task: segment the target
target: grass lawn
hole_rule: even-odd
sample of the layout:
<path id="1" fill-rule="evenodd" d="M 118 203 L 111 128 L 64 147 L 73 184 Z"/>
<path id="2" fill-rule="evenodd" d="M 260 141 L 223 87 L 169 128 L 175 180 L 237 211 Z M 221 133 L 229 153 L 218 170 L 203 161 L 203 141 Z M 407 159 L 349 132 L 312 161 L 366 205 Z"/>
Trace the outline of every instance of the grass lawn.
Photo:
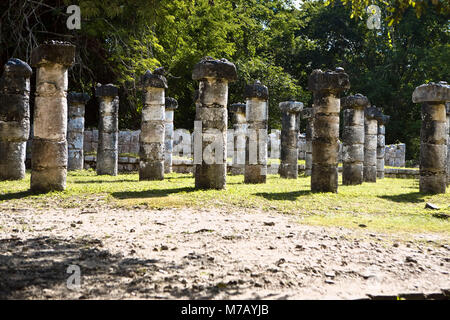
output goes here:
<path id="1" fill-rule="evenodd" d="M 64 192 L 53 192 L 48 194 L 34 195 L 28 191 L 30 183 L 30 172 L 23 181 L 8 181 L 0 182 L 0 203 L 3 207 L 10 204 L 16 206 L 27 204 L 37 208 L 56 201 L 61 207 L 78 207 L 85 197 L 102 196 L 112 205 L 123 207 L 145 206 L 151 208 L 184 207 L 184 206 L 204 208 L 213 206 L 233 210 L 247 208 L 295 215 L 301 223 L 327 226 L 358 227 L 365 225 L 367 229 L 385 232 L 436 232 L 450 234 L 450 220 L 436 217 L 436 213 L 450 214 L 450 193 L 442 195 L 425 195 L 418 192 L 418 180 L 385 178 L 374 184 L 368 183 L 358 186 L 339 186 L 339 194 L 323 193 L 314 194 L 310 192 L 310 177 L 300 177 L 296 180 L 280 179 L 278 175 L 268 175 L 267 184 L 255 185 L 247 185 L 243 183 L 243 176 L 227 176 L 227 190 L 195 190 L 193 177 L 189 174 L 167 174 L 165 181 L 139 181 L 137 173 L 113 176 L 97 176 L 93 169 L 68 173 L 67 188 Z M 425 209 L 425 202 L 430 202 L 440 207 L 440 210 Z"/>

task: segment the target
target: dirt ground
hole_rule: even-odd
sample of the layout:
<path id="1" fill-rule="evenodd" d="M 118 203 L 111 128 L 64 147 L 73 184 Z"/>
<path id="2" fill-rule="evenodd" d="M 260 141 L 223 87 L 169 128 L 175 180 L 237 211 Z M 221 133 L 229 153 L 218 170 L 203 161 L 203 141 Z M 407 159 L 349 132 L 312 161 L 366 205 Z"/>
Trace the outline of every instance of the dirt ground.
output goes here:
<path id="1" fill-rule="evenodd" d="M 25 202 L 20 205 L 12 205 L 7 202 L 0 204 L 0 299 L 236 299 L 356 299 L 374 295 L 397 295 L 403 293 L 438 293 L 450 288 L 450 245 L 448 236 L 435 234 L 395 235 L 373 233 L 362 226 L 358 229 L 328 228 L 303 225 L 296 216 L 254 211 L 226 211 L 229 209 L 175 209 L 153 210 L 136 207 L 132 209 L 115 208 L 100 199 L 87 199 L 80 208 L 61 208 L 51 204 L 37 208 Z M 76 290 L 67 288 L 68 265 L 79 265 L 81 273 L 81 287 Z"/>

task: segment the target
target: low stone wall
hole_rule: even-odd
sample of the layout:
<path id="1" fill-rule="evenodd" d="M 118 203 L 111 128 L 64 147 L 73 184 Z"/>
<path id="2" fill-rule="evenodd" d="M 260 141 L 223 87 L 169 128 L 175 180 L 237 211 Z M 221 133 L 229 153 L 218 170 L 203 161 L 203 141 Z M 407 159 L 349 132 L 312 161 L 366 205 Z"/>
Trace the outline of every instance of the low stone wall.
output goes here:
<path id="1" fill-rule="evenodd" d="M 134 171 L 138 170 L 139 164 L 137 157 L 139 153 L 139 138 L 140 130 L 133 131 L 125 130 L 119 132 L 119 139 L 118 143 L 119 153 L 119 166 L 119 171 Z M 174 158 L 179 157 L 187 158 L 184 160 L 175 160 L 173 165 L 176 172 L 193 172 L 187 163 L 193 154 L 193 134 L 185 129 L 176 129 L 174 133 L 173 154 Z M 95 168 L 95 153 L 97 152 L 98 138 L 98 130 L 84 130 L 84 143 L 83 148 L 85 156 L 85 160 L 86 168 Z M 406 148 L 405 144 L 386 145 L 386 150 L 385 165 L 393 167 L 404 167 Z M 269 159 L 279 159 L 280 155 L 280 130 L 272 130 L 268 138 L 268 151 Z M 415 177 L 418 170 L 410 170 L 406 172 L 393 172 L 400 169 L 386 169 L 386 177 L 400 177 L 404 175 Z M 306 148 L 306 138 L 304 134 L 300 134 L 298 142 L 299 152 L 299 159 L 304 161 Z M 227 141 L 227 149 L 228 157 L 231 157 L 234 148 L 232 130 L 229 130 Z M 27 143 L 27 165 L 31 156 L 31 138 Z M 342 158 L 342 143 L 339 143 L 339 157 L 340 163 Z M 269 169 L 273 172 L 276 169 Z M 32 137 L 32 131 L 29 136 Z"/>
<path id="2" fill-rule="evenodd" d="M 392 145 L 386 145 L 385 154 L 385 166 L 398 167 L 405 167 L 406 144 L 394 144 Z"/>

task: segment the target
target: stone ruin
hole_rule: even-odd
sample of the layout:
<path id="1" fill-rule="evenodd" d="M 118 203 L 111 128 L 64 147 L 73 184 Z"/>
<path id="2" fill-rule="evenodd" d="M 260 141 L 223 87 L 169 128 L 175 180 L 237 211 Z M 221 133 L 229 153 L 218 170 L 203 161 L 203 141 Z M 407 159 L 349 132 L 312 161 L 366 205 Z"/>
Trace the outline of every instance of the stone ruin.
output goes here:
<path id="1" fill-rule="evenodd" d="M 26 144 L 30 131 L 30 112 L 29 108 L 30 78 L 32 70 L 28 64 L 18 59 L 11 59 L 6 63 L 4 73 L 0 79 L 0 180 L 19 180 L 25 178 L 25 168 Z"/>
<path id="2" fill-rule="evenodd" d="M 31 190 L 35 192 L 60 191 L 66 189 L 67 164 L 67 118 L 68 112 L 67 108 L 68 68 L 74 63 L 75 55 L 75 47 L 67 42 L 49 41 L 32 50 L 31 65 L 37 68 L 35 104 L 33 130 L 33 142 L 31 164 Z"/>
<path id="3" fill-rule="evenodd" d="M 226 185 L 227 139 L 227 129 L 228 115 L 227 111 L 228 95 L 228 83 L 237 80 L 237 73 L 235 65 L 225 59 L 217 60 L 210 57 L 205 57 L 198 63 L 194 67 L 192 79 L 199 81 L 199 89 L 196 98 L 195 139 L 194 148 L 198 145 L 198 150 L 194 149 L 195 177 L 195 187 L 202 189 L 224 189 Z M 200 128 L 197 126 L 201 124 Z"/>
<path id="4" fill-rule="evenodd" d="M 84 167 L 84 138 L 85 116 L 85 105 L 90 98 L 88 94 L 71 92 L 67 96 L 68 102 L 68 118 L 67 131 L 68 153 L 68 159 L 67 170 L 82 170 Z"/>
<path id="5" fill-rule="evenodd" d="M 245 87 L 246 104 L 239 103 L 229 106 L 233 117 L 233 129 L 227 130 L 227 102 L 228 82 L 236 80 L 236 66 L 225 60 L 203 59 L 194 67 L 193 79 L 200 81 L 195 101 L 197 108 L 196 127 L 201 126 L 201 130 L 193 133 L 183 129 L 174 130 L 173 123 L 174 110 L 178 107 L 176 100 L 165 96 L 167 82 L 162 68 L 147 72 L 142 78 L 144 101 L 141 131 L 118 131 L 118 88 L 111 84 L 98 86 L 95 91 L 100 103 L 99 130 L 84 130 L 85 103 L 90 99 L 87 94 L 73 92 L 67 95 L 67 70 L 74 61 L 74 46 L 64 42 L 50 41 L 33 50 L 32 64 L 38 68 L 37 78 L 35 120 L 34 126 L 30 129 L 28 104 L 31 69 L 25 62 L 11 58 L 0 81 L 0 179 L 20 179 L 24 178 L 25 148 L 31 157 L 32 178 L 31 190 L 42 192 L 65 189 L 67 170 L 82 170 L 85 163 L 95 166 L 98 174 L 117 175 L 119 161 L 125 170 L 135 169 L 139 162 L 140 180 L 162 180 L 165 172 L 172 172 L 172 158 L 191 158 L 192 154 L 200 155 L 201 162 L 195 164 L 196 188 L 224 189 L 226 184 L 227 154 L 231 157 L 231 174 L 245 174 L 244 183 L 265 183 L 268 158 L 281 158 L 279 173 L 284 178 L 298 178 L 298 159 L 306 159 L 305 174 L 312 174 L 311 191 L 316 192 L 337 192 L 337 162 L 343 161 L 343 184 L 358 184 L 384 177 L 384 165 L 400 167 L 405 165 L 405 144 L 385 146 L 385 125 L 390 118 L 374 106 L 370 106 L 366 97 L 359 95 L 342 98 L 344 119 L 343 144 L 339 140 L 340 92 L 350 88 L 348 76 L 341 67 L 331 71 L 314 70 L 309 79 L 309 88 L 314 94 L 314 108 L 303 108 L 303 104 L 292 101 L 279 103 L 282 114 L 282 130 L 274 130 L 267 135 L 268 111 L 268 89 L 258 81 Z M 413 95 L 413 102 L 423 104 L 420 185 L 421 192 L 443 193 L 450 178 L 448 143 L 450 123 L 449 86 L 443 82 L 418 86 Z M 299 133 L 299 119 L 308 119 L 306 134 Z M 33 136 L 33 148 L 25 139 Z M 193 144 L 194 137 L 200 141 L 199 147 Z M 214 163 L 216 156 L 223 162 Z"/>
<path id="6" fill-rule="evenodd" d="M 253 184 L 266 183 L 267 169 L 267 157 L 268 113 L 268 103 L 269 95 L 268 88 L 262 84 L 257 80 L 253 84 L 245 86 L 244 97 L 246 100 L 246 112 L 248 131 L 248 137 L 246 147 L 246 161 L 244 175 L 244 183 Z"/>
<path id="7" fill-rule="evenodd" d="M 98 175 L 110 175 L 115 176 L 118 172 L 118 117 L 119 107 L 118 88 L 112 84 L 102 85 L 99 84 L 96 88 L 96 92 L 95 93 L 100 103 L 99 112 L 99 122 L 97 156 L 97 162 L 96 171 Z"/>
<path id="8" fill-rule="evenodd" d="M 446 82 L 432 83 L 420 85 L 414 91 L 412 97 L 413 102 L 422 104 L 421 110 L 422 116 L 421 136 L 420 159 L 420 181 L 419 186 L 420 192 L 434 194 L 446 192 L 447 180 L 447 174 L 446 169 L 448 146 L 447 148 L 448 133 L 446 109 L 445 103 L 450 100 L 450 86 Z"/>
<path id="9" fill-rule="evenodd" d="M 165 171 L 164 167 L 165 159 L 165 105 L 166 101 L 165 96 L 165 91 L 168 87 L 163 68 L 158 68 L 153 73 L 148 70 L 142 78 L 142 86 L 144 90 L 144 105 L 142 111 L 140 142 L 140 159 L 139 180 L 163 180 Z"/>
<path id="10" fill-rule="evenodd" d="M 343 170 L 342 181 L 344 185 L 357 185 L 363 183 L 363 176 L 365 136 L 365 130 L 364 119 L 365 109 L 369 103 L 368 98 L 360 94 L 349 96 L 341 99 L 341 104 L 344 109 L 343 112 L 344 121 L 343 136 Z"/>
<path id="11" fill-rule="evenodd" d="M 299 123 L 299 115 L 303 108 L 303 103 L 294 101 L 286 101 L 279 104 L 282 116 L 281 146 L 281 162 L 279 170 L 279 173 L 282 178 L 286 178 L 297 179 L 298 175 L 298 145 Z"/>

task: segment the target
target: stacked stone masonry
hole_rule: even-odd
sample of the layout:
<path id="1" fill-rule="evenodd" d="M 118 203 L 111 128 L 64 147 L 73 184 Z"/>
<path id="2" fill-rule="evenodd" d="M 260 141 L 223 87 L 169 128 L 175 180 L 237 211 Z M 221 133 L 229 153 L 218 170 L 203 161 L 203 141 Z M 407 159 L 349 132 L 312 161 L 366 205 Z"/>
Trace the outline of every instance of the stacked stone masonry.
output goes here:
<path id="1" fill-rule="evenodd" d="M 195 171 L 195 187 L 201 189 L 223 189 L 226 187 L 227 159 L 227 130 L 228 114 L 227 110 L 228 96 L 228 83 L 237 80 L 237 73 L 235 65 L 225 59 L 217 60 L 210 57 L 205 57 L 198 63 L 194 67 L 191 79 L 199 81 L 199 88 L 195 98 L 196 110 L 196 114 L 194 126 L 195 146 L 197 146 L 194 151 Z M 201 140 L 201 144 L 196 142 Z"/>
<path id="2" fill-rule="evenodd" d="M 303 108 L 303 102 L 287 101 L 279 104 L 282 116 L 281 146 L 280 163 L 279 173 L 282 178 L 296 179 L 298 176 L 298 146 L 299 124 L 299 115 Z"/>
<path id="3" fill-rule="evenodd" d="M 29 65 L 18 59 L 11 59 L 6 63 L 4 72 L 0 80 L 0 180 L 19 180 L 25 177 L 26 142 L 29 136 L 30 130 L 30 112 L 29 108 L 30 78 L 32 71 Z"/>
<path id="4" fill-rule="evenodd" d="M 446 108 L 445 102 L 450 100 L 450 85 L 443 81 L 438 83 L 432 82 L 416 87 L 411 98 L 414 103 L 421 103 L 422 119 L 421 133 L 420 162 L 420 181 L 419 186 L 420 192 L 434 194 L 445 193 L 447 184 L 447 174 L 446 170 L 447 162 L 447 146 L 448 134 Z"/>
<path id="5" fill-rule="evenodd" d="M 148 70 L 141 79 L 144 92 L 144 106 L 142 110 L 142 115 L 140 141 L 140 161 L 139 180 L 163 180 L 165 169 L 165 126 L 166 122 L 165 115 L 165 105 L 166 101 L 165 96 L 165 89 L 167 89 L 167 81 L 164 75 L 164 68 L 158 68 L 153 73 Z"/>
<path id="6" fill-rule="evenodd" d="M 338 142 L 339 136 L 339 122 L 340 104 L 339 93 L 350 88 L 349 78 L 342 68 L 336 68 L 336 71 L 330 71 L 314 70 L 309 77 L 308 82 L 308 89 L 314 93 L 314 131 L 312 145 L 313 160 L 311 178 L 311 192 L 332 192 L 337 193 L 338 187 L 338 168 L 339 146 Z"/>
<path id="7" fill-rule="evenodd" d="M 261 183 L 266 183 L 267 169 L 267 161 L 268 157 L 267 153 L 268 123 L 268 105 L 269 95 L 268 88 L 257 80 L 254 84 L 247 85 L 244 92 L 244 97 L 246 100 L 246 111 L 248 134 L 246 149 L 246 161 L 244 173 L 244 183 L 256 184 Z"/>
<path id="8" fill-rule="evenodd" d="M 96 96 L 98 99 L 100 104 L 99 111 L 99 126 L 97 152 L 97 161 L 96 172 L 100 175 L 110 175 L 115 176 L 118 172 L 118 117 L 119 107 L 118 88 L 112 84 L 102 85 L 99 84 L 96 88 Z"/>
<path id="9" fill-rule="evenodd" d="M 360 94 L 346 97 L 341 100 L 342 107 L 344 108 L 343 113 L 344 117 L 343 140 L 343 185 L 357 185 L 363 183 L 363 174 L 364 154 L 365 136 L 364 111 L 369 102 L 367 98 Z"/>
<path id="10" fill-rule="evenodd" d="M 84 153 L 83 149 L 84 145 L 85 105 L 90 98 L 87 94 L 70 92 L 68 95 L 68 118 L 67 131 L 68 153 L 68 161 L 67 170 L 82 170 L 84 167 Z"/>
<path id="11" fill-rule="evenodd" d="M 33 132 L 33 141 L 31 163 L 31 190 L 35 192 L 61 191 L 66 188 L 67 165 L 67 113 L 68 68 L 74 63 L 75 55 L 75 47 L 67 42 L 49 41 L 32 50 L 31 63 L 36 69 L 36 87 Z"/>

